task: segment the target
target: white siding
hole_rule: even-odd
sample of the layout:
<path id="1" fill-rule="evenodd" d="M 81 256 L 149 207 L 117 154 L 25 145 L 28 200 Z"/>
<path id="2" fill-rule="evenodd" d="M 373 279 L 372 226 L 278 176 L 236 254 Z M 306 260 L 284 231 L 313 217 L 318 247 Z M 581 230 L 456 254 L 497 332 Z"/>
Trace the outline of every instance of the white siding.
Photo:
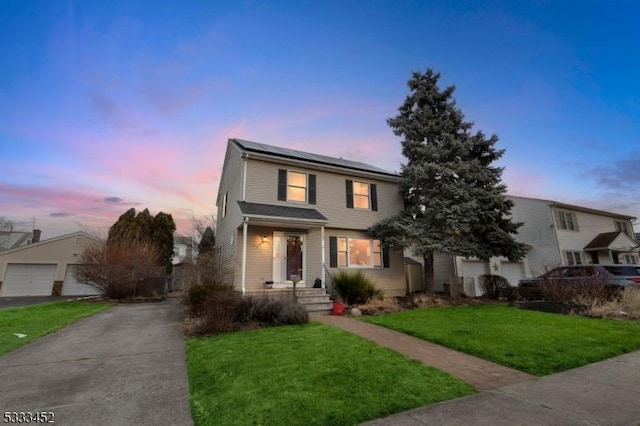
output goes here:
<path id="1" fill-rule="evenodd" d="M 527 254 L 528 262 L 532 275 L 538 275 L 551 268 L 560 265 L 562 261 L 557 239 L 554 230 L 554 221 L 548 201 L 512 196 L 508 196 L 515 203 L 511 211 L 513 222 L 524 222 L 523 226 L 520 227 L 516 236 L 517 241 L 530 245 L 531 247 Z"/>
<path id="2" fill-rule="evenodd" d="M 572 211 L 576 216 L 578 228 L 578 231 L 565 230 L 561 229 L 556 220 L 556 227 L 560 249 L 564 252 L 567 251 L 576 251 L 581 253 L 583 263 L 590 263 L 591 259 L 590 255 L 584 251 L 584 247 L 592 241 L 598 234 L 616 231 L 615 221 L 620 219 L 615 219 L 611 217 L 602 215 L 579 211 Z M 557 220 L 557 211 L 571 211 L 565 208 L 554 208 L 552 209 Z M 606 256 L 599 256 L 602 260 L 606 260 Z M 566 265 L 566 260 L 563 255 L 563 260 Z M 605 262 L 610 264 L 610 261 Z"/>

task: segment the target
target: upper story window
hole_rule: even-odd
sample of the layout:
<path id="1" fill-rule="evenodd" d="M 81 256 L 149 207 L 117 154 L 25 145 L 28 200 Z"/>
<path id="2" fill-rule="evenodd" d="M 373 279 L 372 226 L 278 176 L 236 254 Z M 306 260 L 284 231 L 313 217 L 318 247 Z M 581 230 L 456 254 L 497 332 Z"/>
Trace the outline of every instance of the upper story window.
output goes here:
<path id="1" fill-rule="evenodd" d="M 284 169 L 278 169 L 278 200 L 301 203 L 316 204 L 316 175 L 297 171 L 292 171 Z"/>
<path id="2" fill-rule="evenodd" d="M 287 177 L 287 201 L 293 201 L 297 202 L 306 203 L 307 193 L 307 173 L 302 173 L 289 171 Z"/>
<path id="3" fill-rule="evenodd" d="M 224 196 L 223 197 L 222 203 L 221 218 L 223 218 L 226 216 L 227 208 L 227 202 L 228 192 L 225 192 Z"/>
<path id="4" fill-rule="evenodd" d="M 355 268 L 370 268 L 383 266 L 383 250 L 380 240 L 364 238 L 330 237 L 330 267 Z"/>
<path id="5" fill-rule="evenodd" d="M 559 229 L 574 231 L 578 231 L 578 224 L 576 215 L 574 212 L 564 211 L 558 211 L 558 225 Z"/>
<path id="6" fill-rule="evenodd" d="M 376 184 L 359 181 L 350 180 L 346 180 L 346 200 L 347 208 L 352 208 L 376 211 L 378 210 L 377 203 L 377 186 Z"/>
<path id="7" fill-rule="evenodd" d="M 615 227 L 616 231 L 623 232 L 628 235 L 632 237 L 632 233 L 630 231 L 630 226 L 629 222 L 620 220 L 615 220 Z"/>

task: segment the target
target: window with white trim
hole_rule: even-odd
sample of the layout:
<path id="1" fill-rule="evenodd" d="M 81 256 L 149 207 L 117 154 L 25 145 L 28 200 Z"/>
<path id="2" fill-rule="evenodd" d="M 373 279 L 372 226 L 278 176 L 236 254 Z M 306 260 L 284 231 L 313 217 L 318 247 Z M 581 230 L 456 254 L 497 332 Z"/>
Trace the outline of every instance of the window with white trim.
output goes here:
<path id="1" fill-rule="evenodd" d="M 364 238 L 357 238 L 337 237 L 337 249 L 338 267 L 359 268 L 383 267 L 382 256 L 381 240 L 376 240 Z"/>
<path id="2" fill-rule="evenodd" d="M 567 261 L 567 265 L 573 266 L 574 265 L 581 265 L 583 264 L 581 252 L 577 251 L 565 251 L 565 256 Z"/>
<path id="3" fill-rule="evenodd" d="M 630 223 L 626 221 L 616 220 L 614 222 L 616 231 L 623 232 L 629 236 L 632 236 L 632 233 L 630 231 Z"/>
<path id="4" fill-rule="evenodd" d="M 306 203 L 307 199 L 307 174 L 293 171 L 288 171 L 287 178 L 287 201 L 292 201 L 297 202 Z"/>
<path id="5" fill-rule="evenodd" d="M 227 202 L 228 192 L 225 192 L 224 196 L 223 197 L 222 203 L 221 218 L 225 218 L 227 211 Z"/>
<path id="6" fill-rule="evenodd" d="M 574 212 L 564 211 L 558 211 L 558 227 L 563 230 L 578 231 L 578 226 L 577 217 Z"/>
<path id="7" fill-rule="evenodd" d="M 354 194 L 353 192 L 354 202 L 354 207 L 360 209 L 370 209 L 370 187 L 369 183 L 364 182 L 354 181 L 353 186 Z"/>
<path id="8" fill-rule="evenodd" d="M 301 171 L 295 171 L 284 169 L 278 169 L 277 184 L 277 199 L 281 201 L 299 203 L 316 204 L 316 174 L 308 173 Z"/>

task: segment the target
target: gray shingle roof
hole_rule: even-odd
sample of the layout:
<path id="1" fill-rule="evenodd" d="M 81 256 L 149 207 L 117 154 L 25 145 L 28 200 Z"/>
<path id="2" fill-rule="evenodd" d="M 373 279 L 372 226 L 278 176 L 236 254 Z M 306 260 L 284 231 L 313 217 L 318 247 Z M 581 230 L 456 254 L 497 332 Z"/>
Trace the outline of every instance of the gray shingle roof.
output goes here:
<path id="1" fill-rule="evenodd" d="M 613 231 L 615 232 L 610 232 L 598 234 L 595 238 L 584 247 L 585 250 L 594 249 L 599 249 L 608 248 L 613 241 L 619 236 L 621 232 L 617 231 Z"/>
<path id="2" fill-rule="evenodd" d="M 238 139 L 229 139 L 246 151 L 265 154 L 283 158 L 287 158 L 301 160 L 319 164 L 342 167 L 349 169 L 375 173 L 391 176 L 398 176 L 398 174 L 364 163 L 345 159 L 332 157 L 300 151 Z"/>
<path id="3" fill-rule="evenodd" d="M 282 218 L 299 219 L 315 221 L 329 221 L 326 217 L 314 209 L 303 208 L 284 206 L 263 204 L 237 201 L 243 215 Z"/>

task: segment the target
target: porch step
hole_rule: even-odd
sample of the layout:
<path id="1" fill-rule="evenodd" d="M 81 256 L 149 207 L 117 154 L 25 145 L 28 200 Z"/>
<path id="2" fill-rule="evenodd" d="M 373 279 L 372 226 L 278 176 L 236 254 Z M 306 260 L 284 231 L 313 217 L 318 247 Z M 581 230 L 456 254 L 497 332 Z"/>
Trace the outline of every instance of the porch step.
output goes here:
<path id="1" fill-rule="evenodd" d="M 310 316 L 322 315 L 326 315 L 330 313 L 332 309 L 332 302 L 329 295 L 324 289 L 308 288 L 297 289 L 296 294 L 298 302 L 305 307 Z"/>

